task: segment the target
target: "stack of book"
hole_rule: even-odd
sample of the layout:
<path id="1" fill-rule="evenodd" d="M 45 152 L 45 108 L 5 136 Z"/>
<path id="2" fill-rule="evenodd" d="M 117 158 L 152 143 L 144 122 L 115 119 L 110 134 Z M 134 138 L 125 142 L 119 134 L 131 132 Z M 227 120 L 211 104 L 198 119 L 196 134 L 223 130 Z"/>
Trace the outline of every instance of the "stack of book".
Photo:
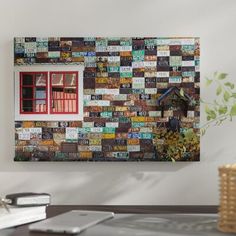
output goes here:
<path id="1" fill-rule="evenodd" d="M 4 198 L 8 205 L 9 204 L 7 208 L 1 207 L 0 208 L 0 229 L 2 229 L 16 226 L 45 219 L 46 217 L 46 208 L 50 203 L 50 195 L 45 193 L 41 194 L 31 193 L 19 193 L 15 194 L 12 194 L 8 195 Z"/>

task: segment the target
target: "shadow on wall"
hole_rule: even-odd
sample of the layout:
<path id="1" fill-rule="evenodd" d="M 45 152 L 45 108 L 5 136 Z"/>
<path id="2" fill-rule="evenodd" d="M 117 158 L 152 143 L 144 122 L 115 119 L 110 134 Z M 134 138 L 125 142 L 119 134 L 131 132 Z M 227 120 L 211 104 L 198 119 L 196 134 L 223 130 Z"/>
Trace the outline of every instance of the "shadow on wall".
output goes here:
<path id="1" fill-rule="evenodd" d="M 200 176 L 193 173 L 193 169 L 198 163 L 189 164 L 189 165 L 179 163 L 171 168 L 162 168 L 166 165 L 160 165 L 156 166 L 156 170 L 151 170 L 141 171 L 136 168 L 131 168 L 127 169 L 121 166 L 118 168 L 109 168 L 105 171 L 99 168 L 94 171 L 63 172 L 63 174 L 60 172 L 22 172 L 12 173 L 6 172 L 0 175 L 1 182 L 3 182 L 3 178 L 8 179 L 17 178 L 18 181 L 11 181 L 8 185 L 1 183 L 3 194 L 14 192 L 29 191 L 44 192 L 48 192 L 52 194 L 52 203 L 55 204 L 137 204 L 171 204 L 175 201 L 170 202 L 170 196 L 176 198 L 176 201 L 181 201 L 184 192 L 187 197 L 188 192 L 187 189 L 197 182 L 201 181 L 202 176 L 207 176 L 208 168 L 204 171 L 202 171 Z M 177 183 L 182 183 L 181 186 Z"/>
<path id="2" fill-rule="evenodd" d="M 134 167 L 134 163 L 127 163 L 123 165 L 119 163 L 111 165 L 108 163 L 80 163 L 79 167 L 77 172 L 64 170 L 65 163 L 63 163 L 63 173 L 59 172 L 6 172 L 0 174 L 0 182 L 3 182 L 3 179 L 12 179 L 13 175 L 17 176 L 18 182 L 13 181 L 7 184 L 1 183 L 2 188 L 2 192 L 6 194 L 12 192 L 30 191 L 43 192 L 48 192 L 52 194 L 54 204 L 69 204 L 73 203 L 80 204 L 108 204 L 121 196 L 125 196 L 137 192 L 135 191 L 146 193 L 151 189 L 156 187 L 164 179 L 174 175 L 182 169 L 191 164 L 187 163 L 177 163 L 172 165 L 173 169 L 165 163 L 160 163 L 157 165 L 142 165 L 145 163 L 137 163 Z M 86 167 L 86 171 L 81 170 Z M 36 164 L 34 163 L 26 163 L 29 164 Z"/>

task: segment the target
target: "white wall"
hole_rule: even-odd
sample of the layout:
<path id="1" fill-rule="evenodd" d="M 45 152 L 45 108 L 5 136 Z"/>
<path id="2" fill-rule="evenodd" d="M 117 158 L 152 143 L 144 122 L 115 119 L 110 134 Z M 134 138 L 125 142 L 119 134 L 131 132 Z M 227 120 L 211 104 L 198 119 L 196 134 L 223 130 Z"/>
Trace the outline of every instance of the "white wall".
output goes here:
<path id="1" fill-rule="evenodd" d="M 208 99 L 214 97 L 214 92 L 206 91 L 203 85 L 205 76 L 210 76 L 215 70 L 228 72 L 236 83 L 236 73 L 235 69 L 236 53 L 236 0 L 230 0 L 138 0 L 43 0 L 0 0 L 0 122 L 0 194 L 19 191 L 27 191 L 50 192 L 53 196 L 53 204 L 213 204 L 218 204 L 218 178 L 217 169 L 220 164 L 236 162 L 236 121 L 229 122 L 221 127 L 211 128 L 201 142 L 201 163 L 56 163 L 14 163 L 14 108 L 13 75 L 13 36 L 199 36 L 201 40 L 201 67 L 202 97 Z M 202 111 L 202 121 L 206 120 Z"/>

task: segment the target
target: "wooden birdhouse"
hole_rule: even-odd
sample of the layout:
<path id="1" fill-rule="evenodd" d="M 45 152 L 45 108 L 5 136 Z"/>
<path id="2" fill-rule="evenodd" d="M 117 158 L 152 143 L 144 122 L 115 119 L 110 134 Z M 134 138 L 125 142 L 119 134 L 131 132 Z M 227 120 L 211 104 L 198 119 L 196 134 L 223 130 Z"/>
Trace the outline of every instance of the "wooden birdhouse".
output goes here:
<path id="1" fill-rule="evenodd" d="M 191 99 L 186 93 L 182 93 L 180 89 L 176 87 L 171 87 L 159 97 L 157 101 L 157 105 L 160 106 L 161 110 L 162 117 L 176 117 L 180 118 L 183 117 L 187 117 L 188 110 Z"/>

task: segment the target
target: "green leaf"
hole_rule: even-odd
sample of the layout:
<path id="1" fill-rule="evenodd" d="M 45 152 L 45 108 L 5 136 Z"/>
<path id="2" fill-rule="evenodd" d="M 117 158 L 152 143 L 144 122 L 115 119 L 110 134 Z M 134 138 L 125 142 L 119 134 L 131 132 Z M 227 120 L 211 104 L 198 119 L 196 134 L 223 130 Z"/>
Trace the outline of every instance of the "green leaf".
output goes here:
<path id="1" fill-rule="evenodd" d="M 205 112 L 208 114 L 210 114 L 210 110 L 211 111 L 207 105 L 205 107 Z"/>
<path id="2" fill-rule="evenodd" d="M 207 119 L 208 121 L 212 119 L 215 119 L 216 117 L 216 113 L 213 109 L 212 111 L 206 104 L 205 108 L 205 112 L 207 115 Z"/>
<path id="3" fill-rule="evenodd" d="M 226 73 L 220 73 L 217 78 L 220 80 L 222 80 L 226 78 L 228 74 Z"/>
<path id="4" fill-rule="evenodd" d="M 231 97 L 232 96 L 234 98 L 236 98 L 236 93 L 232 93 Z"/>
<path id="5" fill-rule="evenodd" d="M 228 109 L 227 106 L 221 106 L 218 111 L 219 114 L 222 115 L 220 114 L 225 114 L 226 113 Z"/>
<path id="6" fill-rule="evenodd" d="M 211 110 L 211 114 L 209 115 L 211 115 L 211 119 L 215 119 L 216 118 L 216 114 L 215 111 Z"/>
<path id="7" fill-rule="evenodd" d="M 206 78 L 206 86 L 208 86 L 214 81 L 211 79 Z"/>
<path id="8" fill-rule="evenodd" d="M 234 89 L 235 85 L 233 83 L 227 82 L 225 83 L 224 84 L 224 85 L 232 89 Z"/>
<path id="9" fill-rule="evenodd" d="M 231 108 L 230 115 L 232 116 L 236 116 L 236 102 Z"/>
<path id="10" fill-rule="evenodd" d="M 224 100 L 227 102 L 231 96 L 229 92 L 225 91 L 224 94 Z"/>
<path id="11" fill-rule="evenodd" d="M 193 138 L 195 134 L 192 129 L 189 129 L 189 130 L 185 132 L 185 137 L 190 140 L 191 139 Z"/>
<path id="12" fill-rule="evenodd" d="M 182 87 L 180 90 L 180 94 L 183 98 L 184 96 L 184 91 Z"/>
<path id="13" fill-rule="evenodd" d="M 206 132 L 206 129 L 205 128 L 201 128 L 201 136 L 204 136 Z"/>
<path id="14" fill-rule="evenodd" d="M 217 96 L 221 94 L 222 90 L 222 86 L 220 85 L 219 85 L 216 91 L 216 94 Z"/>

